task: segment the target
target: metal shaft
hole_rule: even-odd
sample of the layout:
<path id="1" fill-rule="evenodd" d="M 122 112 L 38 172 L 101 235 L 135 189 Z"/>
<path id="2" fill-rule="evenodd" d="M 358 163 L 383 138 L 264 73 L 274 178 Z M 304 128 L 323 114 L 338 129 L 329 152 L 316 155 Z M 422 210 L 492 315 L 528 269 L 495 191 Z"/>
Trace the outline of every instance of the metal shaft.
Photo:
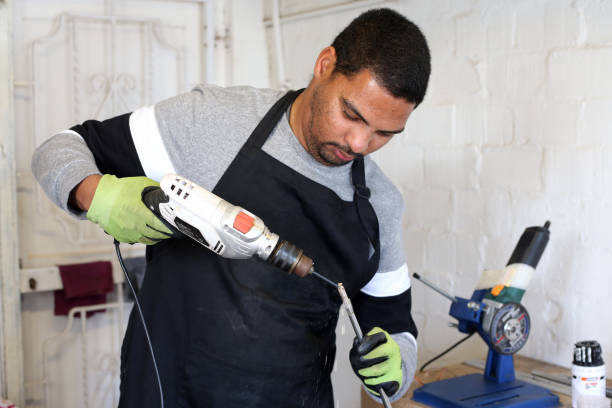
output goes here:
<path id="1" fill-rule="evenodd" d="M 348 316 L 355 333 L 358 340 L 361 341 L 363 337 L 363 334 L 356 317 L 353 309 L 352 304 L 346 292 L 342 283 L 338 283 L 337 285 L 339 293 Z M 388 397 L 381 387 L 379 390 L 382 401 L 385 408 L 392 408 L 391 404 Z"/>
<path id="2" fill-rule="evenodd" d="M 309 273 L 317 277 L 335 287 L 339 286 L 338 285 L 329 279 L 318 273 L 313 269 L 312 267 Z"/>
<path id="3" fill-rule="evenodd" d="M 422 282 L 440 294 L 447 298 L 453 302 L 457 300 L 455 296 L 449 294 L 432 283 L 427 280 L 423 278 L 418 274 L 417 273 L 413 273 L 413 277 Z"/>
<path id="4" fill-rule="evenodd" d="M 341 297 L 343 304 L 348 315 L 350 321 L 358 340 L 361 341 L 363 337 L 363 334 L 360 327 L 355 315 L 351 302 L 346 292 L 342 283 L 338 283 L 338 291 Z"/>

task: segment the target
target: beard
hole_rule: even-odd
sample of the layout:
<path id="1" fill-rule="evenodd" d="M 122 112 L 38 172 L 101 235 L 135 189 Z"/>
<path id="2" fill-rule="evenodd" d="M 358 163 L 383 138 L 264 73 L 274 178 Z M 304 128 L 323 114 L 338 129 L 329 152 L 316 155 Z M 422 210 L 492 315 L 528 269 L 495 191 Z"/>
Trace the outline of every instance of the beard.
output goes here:
<path id="1" fill-rule="evenodd" d="M 355 158 L 362 157 L 362 155 L 352 152 L 350 147 L 341 145 L 335 142 L 324 142 L 321 134 L 325 133 L 321 126 L 325 121 L 325 117 L 328 115 L 321 97 L 320 86 L 314 89 L 310 109 L 310 117 L 308 121 L 308 125 L 304 134 L 304 138 L 308 152 L 319 162 L 328 166 L 340 166 L 348 163 L 353 160 L 343 160 L 334 153 L 334 149 L 338 149 L 348 156 Z"/>

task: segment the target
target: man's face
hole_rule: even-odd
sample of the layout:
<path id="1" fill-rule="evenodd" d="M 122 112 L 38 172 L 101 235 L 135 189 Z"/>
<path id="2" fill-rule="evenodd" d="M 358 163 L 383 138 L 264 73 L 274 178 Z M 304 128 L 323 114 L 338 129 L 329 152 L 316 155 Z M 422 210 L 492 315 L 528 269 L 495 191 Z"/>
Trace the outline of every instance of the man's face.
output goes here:
<path id="1" fill-rule="evenodd" d="M 332 74 L 313 83 L 313 94 L 302 130 L 303 142 L 308 152 L 318 161 L 326 165 L 335 166 L 346 164 L 357 157 L 364 156 L 379 149 L 389 141 L 393 135 L 401 132 L 404 128 L 406 121 L 416 105 L 403 99 L 395 97 L 380 85 L 368 70 L 363 70 L 350 77 L 338 73 Z"/>

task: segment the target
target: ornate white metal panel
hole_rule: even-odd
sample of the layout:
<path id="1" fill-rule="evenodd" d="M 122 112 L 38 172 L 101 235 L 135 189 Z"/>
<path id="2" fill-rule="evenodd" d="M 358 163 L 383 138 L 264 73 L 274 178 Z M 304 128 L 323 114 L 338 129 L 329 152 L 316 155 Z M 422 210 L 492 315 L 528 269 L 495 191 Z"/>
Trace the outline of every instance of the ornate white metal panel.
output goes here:
<path id="1" fill-rule="evenodd" d="M 114 251 L 111 240 L 93 224 L 73 219 L 54 206 L 43 193 L 30 172 L 30 161 L 34 149 L 55 133 L 89 119 L 102 120 L 189 90 L 197 83 L 212 79 L 212 48 L 205 45 L 213 43 L 212 21 L 211 0 L 180 0 L 87 1 L 23 0 L 14 5 L 15 139 L 19 220 L 19 253 L 22 268 L 45 268 L 53 265 L 113 259 Z M 118 356 L 124 326 L 121 313 L 109 312 L 87 319 L 87 328 L 66 328 L 66 317 L 53 317 L 53 292 L 24 294 L 22 308 L 25 385 L 25 406 L 106 407 L 117 406 Z M 135 245 L 123 247 L 124 257 L 143 254 L 143 247 Z M 121 306 L 114 306 L 112 310 L 124 311 Z M 115 267 L 115 281 L 121 272 Z"/>
<path id="2" fill-rule="evenodd" d="M 204 78 L 200 78 L 202 58 L 201 40 L 202 5 L 194 3 L 133 1 L 120 3 L 122 7 L 112 15 L 96 14 L 88 10 L 64 12 L 50 2 L 24 1 L 17 13 L 22 12 L 17 31 L 16 62 L 19 83 L 25 85 L 18 90 L 16 104 L 17 118 L 17 134 L 23 135 L 17 146 L 18 185 L 20 189 L 20 208 L 25 217 L 21 218 L 21 257 L 25 267 L 70 262 L 82 249 L 98 256 L 113 254 L 107 237 L 92 224 L 75 222 L 49 202 L 32 178 L 29 169 L 30 159 L 34 148 L 56 132 L 88 119 L 105 119 L 185 91 Z M 142 17 L 143 10 L 156 9 L 159 15 Z M 165 13 L 170 6 L 173 13 Z M 91 6 L 97 3 L 82 2 Z M 155 5 L 144 7 L 148 2 Z"/>

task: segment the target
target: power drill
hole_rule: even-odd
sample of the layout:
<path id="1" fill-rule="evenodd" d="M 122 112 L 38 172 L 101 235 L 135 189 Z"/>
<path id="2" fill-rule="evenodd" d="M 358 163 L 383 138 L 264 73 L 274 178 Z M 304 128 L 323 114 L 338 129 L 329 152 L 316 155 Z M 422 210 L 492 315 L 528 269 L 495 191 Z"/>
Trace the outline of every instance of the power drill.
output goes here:
<path id="1" fill-rule="evenodd" d="M 174 174 L 168 174 L 161 179 L 159 187 L 146 187 L 142 193 L 142 200 L 149 209 L 173 231 L 177 231 L 193 239 L 210 250 L 223 257 L 233 259 L 245 259 L 256 255 L 261 259 L 289 273 L 294 273 L 301 278 L 312 274 L 327 281 L 328 280 L 314 271 L 313 260 L 304 254 L 303 250 L 284 240 L 280 240 L 279 236 L 268 229 L 260 218 L 241 207 L 233 205 L 185 178 Z"/>

